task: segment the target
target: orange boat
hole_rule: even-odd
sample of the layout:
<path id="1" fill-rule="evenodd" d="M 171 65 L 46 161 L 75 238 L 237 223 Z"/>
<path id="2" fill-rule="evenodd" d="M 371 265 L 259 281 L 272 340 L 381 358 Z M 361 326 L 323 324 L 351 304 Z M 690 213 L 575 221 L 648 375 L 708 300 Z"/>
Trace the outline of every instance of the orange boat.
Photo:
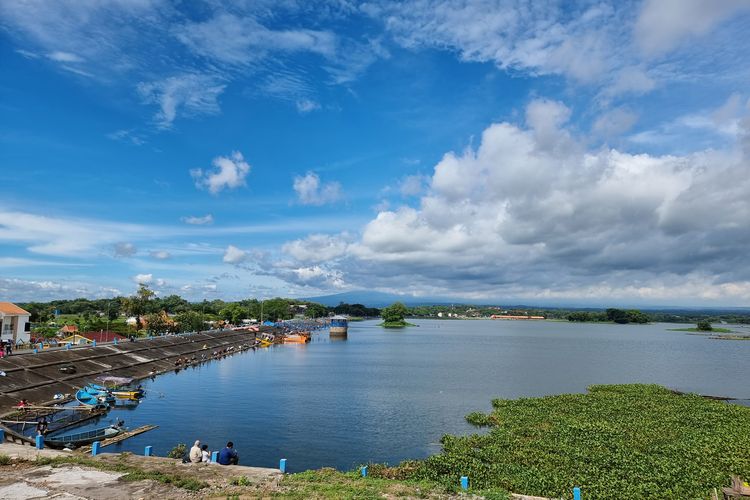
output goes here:
<path id="1" fill-rule="evenodd" d="M 286 335 L 282 341 L 286 344 L 303 344 L 309 342 L 311 339 L 309 334 L 302 333 L 300 334 L 294 334 Z"/>

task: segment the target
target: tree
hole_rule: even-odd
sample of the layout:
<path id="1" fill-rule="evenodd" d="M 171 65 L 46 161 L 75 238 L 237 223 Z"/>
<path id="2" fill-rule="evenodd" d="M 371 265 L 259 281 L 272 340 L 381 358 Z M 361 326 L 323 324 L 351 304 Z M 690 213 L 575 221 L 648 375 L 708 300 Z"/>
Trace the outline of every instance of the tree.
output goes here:
<path id="1" fill-rule="evenodd" d="M 619 309 L 614 308 L 610 308 L 606 310 L 607 319 L 616 323 L 624 324 L 628 323 L 628 315 L 626 311 Z"/>
<path id="2" fill-rule="evenodd" d="M 184 332 L 189 332 L 187 331 L 195 332 L 203 330 L 204 326 L 200 313 L 193 311 L 186 311 L 176 315 L 175 318 L 179 331 Z"/>
<path id="3" fill-rule="evenodd" d="M 710 322 L 706 320 L 700 320 L 702 321 L 698 321 L 696 326 L 698 331 L 711 331 L 714 329 L 713 328 Z"/>
<path id="4" fill-rule="evenodd" d="M 141 283 L 138 290 L 134 296 L 125 299 L 124 308 L 126 312 L 136 318 L 136 329 L 141 331 L 142 327 L 140 316 L 149 311 L 149 301 L 155 294 L 155 292 L 149 289 L 148 285 Z"/>
<path id="5" fill-rule="evenodd" d="M 309 318 L 316 318 L 326 316 L 328 313 L 328 309 L 324 306 L 320 304 L 316 303 L 308 303 L 305 312 L 305 316 Z"/>
<path id="6" fill-rule="evenodd" d="M 146 317 L 148 329 L 149 331 L 157 333 L 164 333 L 170 330 L 173 324 L 165 312 L 159 313 L 152 313 L 147 315 Z"/>
<path id="7" fill-rule="evenodd" d="M 399 323 L 404 322 L 404 319 L 408 312 L 408 310 L 404 304 L 400 302 L 397 302 L 385 308 L 381 312 L 381 316 L 385 323 Z"/>

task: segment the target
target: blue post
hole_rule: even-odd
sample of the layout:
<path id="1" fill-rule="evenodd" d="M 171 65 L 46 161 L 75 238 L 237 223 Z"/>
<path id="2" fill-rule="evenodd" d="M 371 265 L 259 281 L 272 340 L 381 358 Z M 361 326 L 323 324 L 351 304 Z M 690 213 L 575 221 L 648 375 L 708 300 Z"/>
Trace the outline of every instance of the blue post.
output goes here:
<path id="1" fill-rule="evenodd" d="M 214 463 L 218 463 L 219 452 L 217 451 L 213 451 L 211 457 L 211 462 Z"/>
<path id="2" fill-rule="evenodd" d="M 40 342 L 38 345 L 39 346 L 39 350 L 43 350 L 43 343 Z"/>
<path id="3" fill-rule="evenodd" d="M 91 454 L 94 456 L 98 455 L 100 451 L 100 442 L 98 441 L 94 441 L 92 444 Z"/>
<path id="4" fill-rule="evenodd" d="M 114 345 L 117 345 L 118 343 L 118 339 L 116 338 L 115 337 L 113 341 Z"/>
<path id="5" fill-rule="evenodd" d="M 44 448 L 44 437 L 40 435 L 37 435 L 36 438 L 36 449 L 40 450 Z"/>
<path id="6" fill-rule="evenodd" d="M 70 350 L 71 348 L 71 343 L 67 343 L 65 347 L 66 350 Z"/>
<path id="7" fill-rule="evenodd" d="M 144 456 L 152 456 L 153 454 L 153 447 L 151 446 L 147 446 L 145 447 Z"/>
<path id="8" fill-rule="evenodd" d="M 462 476 L 460 479 L 461 488 L 464 490 L 468 490 L 469 486 L 469 478 L 466 476 Z"/>
<path id="9" fill-rule="evenodd" d="M 367 477 L 368 466 L 363 466 L 361 469 L 361 473 L 362 477 Z"/>
<path id="10" fill-rule="evenodd" d="M 286 473 L 286 469 L 287 459 L 283 458 L 281 460 L 280 458 L 279 469 L 280 469 L 282 473 Z"/>
<path id="11" fill-rule="evenodd" d="M 5 434 L 3 429 L 0 429 L 0 444 L 3 444 L 5 440 Z"/>
<path id="12" fill-rule="evenodd" d="M 573 490 L 573 496 L 574 500 L 581 500 L 581 492 L 579 487 L 574 487 Z"/>
<path id="13" fill-rule="evenodd" d="M 37 354 L 38 353 L 38 349 L 36 348 L 34 348 L 33 351 L 34 354 Z"/>
<path id="14" fill-rule="evenodd" d="M 96 340 L 93 340 L 92 343 L 93 347 L 96 347 L 97 343 Z"/>

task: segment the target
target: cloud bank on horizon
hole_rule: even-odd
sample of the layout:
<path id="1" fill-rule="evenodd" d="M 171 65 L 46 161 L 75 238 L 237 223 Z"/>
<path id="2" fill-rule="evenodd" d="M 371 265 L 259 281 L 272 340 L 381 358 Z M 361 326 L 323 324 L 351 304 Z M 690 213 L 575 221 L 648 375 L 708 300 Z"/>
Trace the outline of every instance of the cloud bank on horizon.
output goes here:
<path id="1" fill-rule="evenodd" d="M 10 185 L 24 186 L 0 198 L 0 296 L 19 301 L 132 293 L 137 283 L 147 283 L 161 294 L 179 293 L 191 299 L 282 295 L 305 296 L 359 289 L 482 300 L 523 300 L 542 303 L 742 306 L 750 304 L 750 160 L 750 4 L 742 0 L 649 0 L 634 2 L 541 2 L 522 8 L 512 3 L 492 0 L 389 2 L 257 2 L 220 7 L 210 2 L 187 5 L 165 0 L 108 3 L 41 0 L 0 4 L 0 48 L 5 64 L 6 110 L 0 126 L 0 169 Z"/>

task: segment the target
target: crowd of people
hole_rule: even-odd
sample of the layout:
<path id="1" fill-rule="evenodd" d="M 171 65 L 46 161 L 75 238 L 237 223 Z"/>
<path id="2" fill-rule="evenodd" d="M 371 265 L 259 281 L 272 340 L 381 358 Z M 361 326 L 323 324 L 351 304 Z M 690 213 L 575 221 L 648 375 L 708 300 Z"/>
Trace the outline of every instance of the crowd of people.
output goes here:
<path id="1" fill-rule="evenodd" d="M 188 460 L 192 463 L 211 463 L 211 453 L 208 448 L 208 444 L 201 444 L 200 440 L 196 440 L 188 455 Z M 226 446 L 218 454 L 217 463 L 221 465 L 237 465 L 239 461 L 239 457 L 237 452 L 234 448 L 233 442 L 229 441 Z"/>

